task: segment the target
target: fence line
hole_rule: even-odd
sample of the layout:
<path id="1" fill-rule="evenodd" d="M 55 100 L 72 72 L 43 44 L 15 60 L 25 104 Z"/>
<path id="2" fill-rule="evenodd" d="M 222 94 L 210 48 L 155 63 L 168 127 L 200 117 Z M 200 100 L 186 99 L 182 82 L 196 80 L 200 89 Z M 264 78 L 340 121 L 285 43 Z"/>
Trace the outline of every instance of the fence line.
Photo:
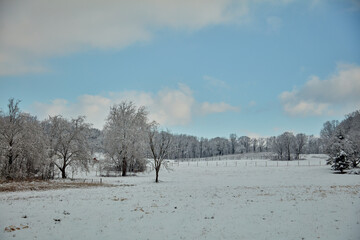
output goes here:
<path id="1" fill-rule="evenodd" d="M 175 159 L 175 161 L 183 162 L 208 161 L 214 161 L 233 160 L 245 160 L 264 159 L 262 160 L 274 158 L 275 156 L 276 155 L 267 153 L 269 154 L 264 153 L 262 154 L 256 153 L 258 154 L 248 154 L 250 155 L 242 154 L 229 155 L 217 156 L 208 157 L 196 158 L 185 158 Z"/>
<path id="2" fill-rule="evenodd" d="M 284 161 L 262 160 L 253 160 L 249 161 L 245 160 L 232 160 L 226 161 L 222 160 L 218 161 L 214 160 L 215 161 L 197 161 L 169 162 L 169 167 L 189 166 L 200 167 L 207 167 L 211 166 L 222 167 L 275 167 L 305 167 L 326 166 L 326 160 L 300 160 Z"/>

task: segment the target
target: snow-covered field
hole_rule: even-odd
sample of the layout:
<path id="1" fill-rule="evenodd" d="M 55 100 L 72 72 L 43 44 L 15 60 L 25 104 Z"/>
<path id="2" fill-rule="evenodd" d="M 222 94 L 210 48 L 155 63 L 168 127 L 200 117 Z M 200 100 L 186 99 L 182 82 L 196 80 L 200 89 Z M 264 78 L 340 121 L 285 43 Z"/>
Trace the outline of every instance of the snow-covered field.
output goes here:
<path id="1" fill-rule="evenodd" d="M 146 173 L 124 178 L 103 178 L 103 182 L 120 185 L 115 187 L 98 187 L 94 188 L 0 193 L 0 239 L 176 239 L 335 239 L 351 239 L 356 240 L 360 239 L 360 175 L 332 174 L 329 166 L 324 166 L 324 159 L 310 156 L 308 160 L 290 163 L 280 162 L 278 167 L 276 162 L 262 160 L 256 161 L 200 162 L 173 164 L 173 171 L 168 172 L 164 170 L 160 172 L 160 183 L 154 183 L 154 172 Z M 21 229 L 10 232 L 3 230 L 11 225 Z"/>

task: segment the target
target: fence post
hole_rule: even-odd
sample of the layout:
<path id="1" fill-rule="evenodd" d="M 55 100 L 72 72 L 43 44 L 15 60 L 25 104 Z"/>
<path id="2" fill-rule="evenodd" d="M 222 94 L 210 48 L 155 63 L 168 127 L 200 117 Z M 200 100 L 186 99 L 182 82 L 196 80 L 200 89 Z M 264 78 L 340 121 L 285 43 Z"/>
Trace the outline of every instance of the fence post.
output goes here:
<path id="1" fill-rule="evenodd" d="M 308 166 L 310 166 L 310 161 L 308 161 Z"/>
<path id="2" fill-rule="evenodd" d="M 265 163 L 265 167 L 267 167 L 267 160 Z"/>
<path id="3" fill-rule="evenodd" d="M 277 163 L 277 168 L 279 165 L 278 164 L 278 160 Z"/>
<path id="4" fill-rule="evenodd" d="M 100 184 L 102 184 L 102 178 L 100 178 Z"/>

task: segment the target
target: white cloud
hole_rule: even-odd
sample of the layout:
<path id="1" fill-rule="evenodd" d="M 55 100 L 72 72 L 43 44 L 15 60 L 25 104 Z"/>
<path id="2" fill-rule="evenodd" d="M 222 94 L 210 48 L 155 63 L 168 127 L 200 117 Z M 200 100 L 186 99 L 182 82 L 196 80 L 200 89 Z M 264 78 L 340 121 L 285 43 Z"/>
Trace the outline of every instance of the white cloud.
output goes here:
<path id="1" fill-rule="evenodd" d="M 209 25 L 236 22 L 241 22 L 241 18 L 248 13 L 248 1 L 220 0 L 194 0 L 172 1 L 165 0 L 121 1 L 110 0 L 105 2 L 96 0 L 82 0 L 72 1 L 68 0 L 58 1 L 26 0 L 22 1 L 1 1 L 0 10 L 0 75 L 6 75 L 45 71 L 46 67 L 41 64 L 43 59 L 49 57 L 63 55 L 92 48 L 105 49 L 120 49 L 137 42 L 149 41 L 158 28 L 171 28 L 186 31 L 194 31 Z"/>
<path id="2" fill-rule="evenodd" d="M 76 117 L 82 115 L 87 117 L 87 121 L 93 124 L 97 128 L 101 129 L 112 105 L 120 103 L 122 101 L 132 101 L 138 106 L 145 106 L 150 113 L 149 118 L 167 126 L 184 125 L 190 123 L 194 115 L 201 114 L 205 115 L 215 113 L 220 113 L 228 111 L 238 111 L 239 109 L 223 102 L 217 103 L 197 103 L 191 90 L 188 86 L 180 83 L 178 89 L 172 89 L 166 88 L 161 90 L 156 94 L 138 91 L 112 92 L 104 96 L 96 95 L 83 95 L 79 97 L 75 103 L 71 103 L 63 99 L 58 99 L 54 100 L 50 103 L 44 103 L 38 102 L 34 103 L 32 107 L 33 113 L 37 115 L 41 120 L 49 116 L 60 115 L 67 117 Z"/>
<path id="3" fill-rule="evenodd" d="M 152 118 L 162 124 L 171 125 L 184 125 L 190 122 L 192 117 L 195 100 L 190 89 L 185 85 L 181 84 L 178 90 L 166 89 L 160 91 L 154 99 L 154 105 L 149 106 L 150 113 Z"/>
<path id="4" fill-rule="evenodd" d="M 110 109 L 110 106 L 113 104 L 112 99 L 106 97 L 90 95 L 83 95 L 78 98 L 76 103 L 70 103 L 66 100 L 62 99 L 56 99 L 49 103 L 45 103 L 37 102 L 33 104 L 32 109 L 40 119 L 44 119 L 50 116 L 60 115 L 68 117 L 86 116 L 88 121 L 96 127 L 101 129 L 104 123 L 104 121 Z"/>
<path id="5" fill-rule="evenodd" d="M 360 66 L 353 65 L 339 64 L 336 73 L 323 81 L 316 76 L 312 76 L 305 84 L 302 88 L 287 92 L 283 92 L 280 96 L 285 112 L 291 115 L 300 115 L 304 116 L 315 115 L 344 114 L 360 108 Z"/>
<path id="6" fill-rule="evenodd" d="M 248 21 L 250 9 L 254 5 L 267 3 L 276 5 L 287 4 L 293 0 L 212 0 L 183 0 L 179 1 L 161 0 L 140 0 L 136 1 L 126 0 L 110 0 L 106 1 L 92 0 L 65 0 L 53 1 L 33 0 L 11 1 L 0 1 L 0 75 L 10 75 L 50 71 L 44 63 L 46 58 L 65 55 L 93 48 L 100 49 L 121 49 L 135 43 L 150 41 L 158 29 L 173 29 L 183 31 L 195 31 L 210 25 L 227 24 L 231 23 L 240 24 Z M 276 28 L 279 24 L 279 19 L 269 18 L 268 23 Z"/>
<path id="7" fill-rule="evenodd" d="M 206 82 L 208 84 L 212 86 L 212 87 L 221 88 L 225 88 L 225 89 L 229 88 L 229 87 L 226 82 L 215 78 L 210 76 L 205 75 L 204 77 L 203 75 L 203 78 Z"/>
<path id="8" fill-rule="evenodd" d="M 205 115 L 215 113 L 220 113 L 230 111 L 240 111 L 240 108 L 238 107 L 232 106 L 226 103 L 222 102 L 218 103 L 213 103 L 205 102 L 201 104 L 201 110 L 200 112 Z"/>

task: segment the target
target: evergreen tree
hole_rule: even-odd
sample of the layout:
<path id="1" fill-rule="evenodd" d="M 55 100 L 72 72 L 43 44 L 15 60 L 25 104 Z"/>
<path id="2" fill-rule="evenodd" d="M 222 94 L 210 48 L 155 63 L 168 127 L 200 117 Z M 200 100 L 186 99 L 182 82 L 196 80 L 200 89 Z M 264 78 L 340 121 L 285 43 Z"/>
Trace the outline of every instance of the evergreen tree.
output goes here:
<path id="1" fill-rule="evenodd" d="M 342 172 L 350 167 L 350 165 L 351 161 L 348 158 L 347 154 L 342 150 L 341 150 L 335 158 L 334 158 L 332 166 L 332 169 L 336 171 L 341 171 L 339 172 L 344 173 Z"/>

